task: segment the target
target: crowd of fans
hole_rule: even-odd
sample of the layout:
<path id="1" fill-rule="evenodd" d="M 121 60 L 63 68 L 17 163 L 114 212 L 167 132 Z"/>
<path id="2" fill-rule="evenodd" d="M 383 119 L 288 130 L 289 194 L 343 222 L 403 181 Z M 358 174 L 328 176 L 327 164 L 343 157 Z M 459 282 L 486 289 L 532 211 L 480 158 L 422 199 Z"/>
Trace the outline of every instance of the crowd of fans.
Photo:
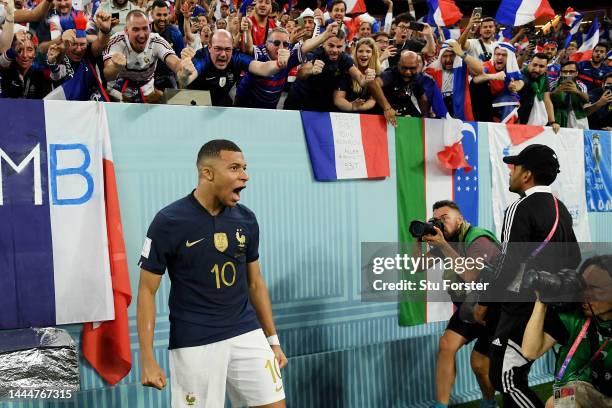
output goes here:
<path id="1" fill-rule="evenodd" d="M 459 38 L 445 38 L 444 33 L 452 31 L 417 22 L 413 11 L 393 15 L 393 0 L 383 0 L 388 12 L 380 21 L 367 13 L 349 16 L 344 0 L 334 0 L 325 7 L 313 9 L 282 8 L 271 0 L 246 0 L 245 5 L 228 0 L 43 0 L 31 3 L 26 0 L 0 0 L 0 98 L 46 98 L 89 99 L 120 102 L 159 103 L 166 88 L 184 88 L 210 91 L 213 105 L 257 108 L 356 112 L 382 114 L 393 124 L 396 116 L 443 117 L 449 115 L 464 120 L 491 121 L 553 126 L 612 130 L 612 57 L 609 44 L 602 40 L 596 45 L 589 60 L 572 61 L 579 44 L 573 41 L 560 50 L 567 29 L 558 17 L 536 31 L 533 26 L 511 27 L 513 38 L 505 38 L 495 19 L 474 13 L 463 20 Z M 600 38 L 609 38 L 609 27 L 604 25 Z"/>

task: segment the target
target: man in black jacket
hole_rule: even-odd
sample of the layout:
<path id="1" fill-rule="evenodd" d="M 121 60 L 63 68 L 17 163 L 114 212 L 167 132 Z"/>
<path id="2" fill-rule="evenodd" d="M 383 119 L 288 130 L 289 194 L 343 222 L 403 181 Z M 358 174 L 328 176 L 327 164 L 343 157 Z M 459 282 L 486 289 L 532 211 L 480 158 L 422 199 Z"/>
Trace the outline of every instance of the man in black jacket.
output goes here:
<path id="1" fill-rule="evenodd" d="M 545 407 L 536 394 L 528 387 L 528 374 L 533 362 L 522 355 L 521 346 L 524 331 L 532 311 L 535 298 L 521 287 L 524 271 L 530 269 L 547 270 L 554 273 L 563 268 L 575 269 L 580 262 L 581 256 L 572 227 L 572 218 L 565 205 L 552 194 L 550 187 L 559 172 L 559 163 L 555 152 L 547 146 L 535 144 L 527 147 L 517 155 L 504 157 L 504 162 L 511 165 L 509 190 L 520 195 L 520 199 L 509 206 L 505 213 L 502 234 L 502 252 L 498 259 L 495 277 L 481 303 L 475 310 L 475 320 L 482 321 L 481 316 L 486 310 L 486 300 L 502 301 L 500 320 L 495 332 L 490 351 L 490 379 L 495 388 L 503 394 L 504 407 Z"/>

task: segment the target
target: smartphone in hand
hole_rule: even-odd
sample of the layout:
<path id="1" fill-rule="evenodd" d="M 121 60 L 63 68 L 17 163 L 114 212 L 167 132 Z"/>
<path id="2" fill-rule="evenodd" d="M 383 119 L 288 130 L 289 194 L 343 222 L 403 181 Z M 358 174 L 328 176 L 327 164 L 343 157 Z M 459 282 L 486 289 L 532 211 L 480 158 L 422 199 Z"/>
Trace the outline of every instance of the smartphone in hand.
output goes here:
<path id="1" fill-rule="evenodd" d="M 422 32 L 424 30 L 425 26 L 423 23 L 414 22 L 410 22 L 409 25 L 409 29 L 413 30 L 414 31 Z"/>

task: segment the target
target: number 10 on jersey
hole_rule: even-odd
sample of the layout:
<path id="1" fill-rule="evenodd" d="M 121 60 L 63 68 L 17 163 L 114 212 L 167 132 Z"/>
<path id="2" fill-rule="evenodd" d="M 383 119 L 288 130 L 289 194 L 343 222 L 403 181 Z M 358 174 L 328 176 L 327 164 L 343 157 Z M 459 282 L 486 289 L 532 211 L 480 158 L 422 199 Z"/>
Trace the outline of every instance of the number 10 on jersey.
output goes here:
<path id="1" fill-rule="evenodd" d="M 227 287 L 231 287 L 235 283 L 236 279 L 236 266 L 231 262 L 229 261 L 225 263 L 220 267 L 216 263 L 210 271 L 215 275 L 217 289 L 221 289 L 221 283 Z M 231 279 L 227 280 L 229 276 Z"/>

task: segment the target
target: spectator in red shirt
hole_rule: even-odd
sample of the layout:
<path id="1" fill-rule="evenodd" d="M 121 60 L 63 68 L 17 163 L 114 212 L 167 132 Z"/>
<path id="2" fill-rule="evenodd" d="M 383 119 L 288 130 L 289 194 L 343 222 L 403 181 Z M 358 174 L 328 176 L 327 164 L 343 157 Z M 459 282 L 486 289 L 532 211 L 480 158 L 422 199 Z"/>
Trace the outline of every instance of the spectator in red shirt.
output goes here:
<path id="1" fill-rule="evenodd" d="M 272 0 L 256 0 L 255 4 L 254 13 L 249 18 L 252 23 L 251 32 L 254 46 L 265 45 L 268 30 L 276 27 L 276 24 L 273 18 L 269 18 L 272 12 Z"/>

